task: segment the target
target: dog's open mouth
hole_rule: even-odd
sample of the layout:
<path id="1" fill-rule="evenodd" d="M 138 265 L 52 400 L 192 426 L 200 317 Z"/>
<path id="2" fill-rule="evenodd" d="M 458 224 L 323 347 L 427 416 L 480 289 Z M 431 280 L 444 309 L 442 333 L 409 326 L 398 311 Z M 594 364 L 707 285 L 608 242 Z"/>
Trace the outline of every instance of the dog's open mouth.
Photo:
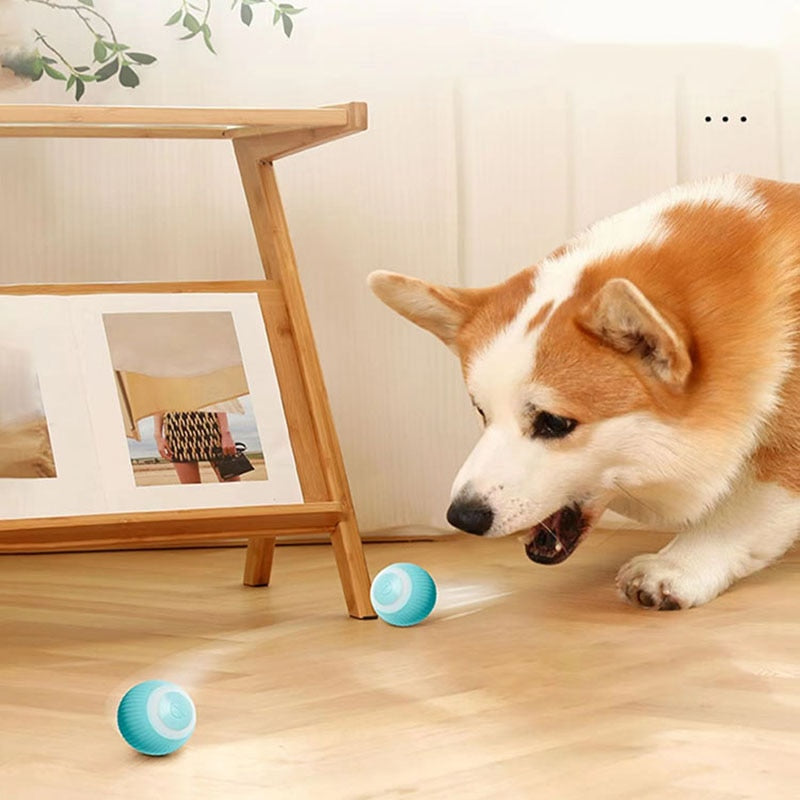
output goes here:
<path id="1" fill-rule="evenodd" d="M 578 503 L 563 507 L 532 528 L 523 538 L 527 557 L 537 563 L 550 565 L 561 563 L 572 554 L 589 526 L 589 521 Z"/>

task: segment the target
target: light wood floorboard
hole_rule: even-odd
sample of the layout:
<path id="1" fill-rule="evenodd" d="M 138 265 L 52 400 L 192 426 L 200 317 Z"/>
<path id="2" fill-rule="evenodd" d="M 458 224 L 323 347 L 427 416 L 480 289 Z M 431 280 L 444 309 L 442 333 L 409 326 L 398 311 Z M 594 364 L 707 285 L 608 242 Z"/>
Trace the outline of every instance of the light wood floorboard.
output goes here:
<path id="1" fill-rule="evenodd" d="M 660 546 L 667 537 L 626 531 L 595 533 L 566 564 L 551 569 L 529 563 L 517 541 L 452 540 L 412 544 L 373 544 L 366 547 L 371 573 L 398 559 L 413 561 L 432 571 L 441 593 L 430 620 L 410 630 L 347 618 L 330 546 L 279 547 L 270 588 L 254 589 L 240 585 L 243 549 L 217 549 L 0 557 L 0 797 L 4 800 L 181 799 L 470 800 L 474 798 L 717 800 L 795 798 L 800 796 L 800 552 L 747 580 L 708 606 L 686 612 L 646 612 L 626 606 L 614 595 L 613 574 L 627 557 Z M 128 686 L 151 677 L 177 681 L 191 693 L 198 708 L 198 727 L 192 740 L 175 755 L 153 760 L 130 751 L 114 729 L 115 705 Z"/>

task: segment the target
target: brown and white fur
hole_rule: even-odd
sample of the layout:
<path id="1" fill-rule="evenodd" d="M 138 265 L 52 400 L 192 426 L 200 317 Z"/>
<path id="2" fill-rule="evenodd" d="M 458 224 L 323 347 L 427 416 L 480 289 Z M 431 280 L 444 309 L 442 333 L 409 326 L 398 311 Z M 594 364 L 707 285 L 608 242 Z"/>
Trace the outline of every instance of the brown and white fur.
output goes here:
<path id="1" fill-rule="evenodd" d="M 616 580 L 622 593 L 635 604 L 656 609 L 686 608 L 708 602 L 736 581 L 782 556 L 800 531 L 800 185 L 732 175 L 685 184 L 593 225 L 536 265 L 489 289 L 446 288 L 381 270 L 369 276 L 371 289 L 394 310 L 437 336 L 460 357 L 467 388 L 485 423 L 484 432 L 454 481 L 448 518 L 455 526 L 489 538 L 522 533 L 529 558 L 545 563 L 562 562 L 607 508 L 647 523 L 677 526 L 681 533 L 658 553 L 637 556 L 622 567 Z"/>

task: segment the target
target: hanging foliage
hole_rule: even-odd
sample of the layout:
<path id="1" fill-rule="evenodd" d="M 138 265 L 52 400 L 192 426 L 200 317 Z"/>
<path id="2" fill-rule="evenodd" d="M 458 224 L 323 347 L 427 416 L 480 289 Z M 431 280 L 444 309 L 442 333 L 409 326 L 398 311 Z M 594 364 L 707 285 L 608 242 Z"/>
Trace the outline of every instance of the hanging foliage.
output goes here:
<path id="1" fill-rule="evenodd" d="M 75 101 L 80 101 L 90 83 L 99 83 L 116 78 L 121 85 L 132 89 L 140 85 L 142 69 L 157 65 L 157 57 L 141 48 L 125 43 L 106 13 L 101 10 L 102 0 L 25 0 L 25 2 L 45 6 L 57 12 L 70 15 L 79 20 L 86 33 L 86 56 L 79 60 L 67 57 L 51 34 L 32 28 L 32 46 L 18 49 L 11 53 L 0 53 L 0 66 L 10 70 L 19 77 L 34 81 L 44 78 L 65 83 L 65 91 L 73 91 Z M 183 33 L 178 41 L 201 40 L 209 53 L 216 54 L 212 39 L 211 25 L 213 0 L 180 0 L 180 5 L 164 23 L 168 26 L 178 26 Z M 291 37 L 294 27 L 294 17 L 306 9 L 273 0 L 234 0 L 228 11 L 238 10 L 239 21 L 247 27 L 252 26 L 261 5 L 272 11 L 263 18 L 271 18 L 273 27 L 280 23 L 285 37 Z"/>

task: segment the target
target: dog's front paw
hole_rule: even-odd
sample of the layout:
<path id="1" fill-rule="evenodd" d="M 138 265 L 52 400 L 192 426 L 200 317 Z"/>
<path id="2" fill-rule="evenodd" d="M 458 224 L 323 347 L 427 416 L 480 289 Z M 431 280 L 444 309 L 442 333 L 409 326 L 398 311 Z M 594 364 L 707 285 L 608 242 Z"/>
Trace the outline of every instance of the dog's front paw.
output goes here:
<path id="1" fill-rule="evenodd" d="M 626 563 L 617 574 L 616 583 L 622 597 L 639 606 L 650 609 L 663 610 L 677 610 L 699 605 L 708 601 L 715 595 L 699 576 L 693 574 L 669 555 L 656 553 L 637 556 Z"/>

